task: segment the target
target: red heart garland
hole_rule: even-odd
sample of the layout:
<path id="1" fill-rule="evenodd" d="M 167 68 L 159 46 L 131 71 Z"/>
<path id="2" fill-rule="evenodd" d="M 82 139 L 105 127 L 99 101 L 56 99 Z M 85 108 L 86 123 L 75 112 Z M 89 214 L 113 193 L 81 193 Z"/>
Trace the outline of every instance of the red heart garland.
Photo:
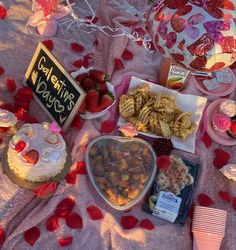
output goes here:
<path id="1" fill-rule="evenodd" d="M 78 43 L 74 42 L 72 43 L 71 44 L 71 49 L 74 51 L 79 53 L 84 51 L 84 47 Z"/>
<path id="2" fill-rule="evenodd" d="M 57 206 L 55 210 L 55 215 L 56 213 L 57 217 L 62 218 L 66 217 L 66 215 L 68 215 L 72 210 L 75 205 L 75 201 L 74 198 L 70 197 L 67 198 L 62 200 Z"/>
<path id="3" fill-rule="evenodd" d="M 102 212 L 98 207 L 94 206 L 88 206 L 87 209 L 87 211 L 89 215 L 92 220 L 100 220 L 104 218 L 104 216 Z"/>
<path id="4" fill-rule="evenodd" d="M 82 219 L 80 215 L 76 213 L 69 213 L 66 217 L 66 223 L 70 228 L 75 229 L 82 229 L 83 227 L 83 223 Z"/>
<path id="5" fill-rule="evenodd" d="M 100 132 L 103 133 L 111 133 L 115 128 L 116 124 L 111 120 L 105 120 L 101 125 Z"/>
<path id="6" fill-rule="evenodd" d="M 125 60 L 132 60 L 133 58 L 133 53 L 127 49 L 125 49 L 122 55 L 122 58 Z"/>
<path id="7" fill-rule="evenodd" d="M 2 246 L 5 241 L 6 237 L 5 238 L 5 233 L 4 229 L 0 227 L 0 248 Z"/>
<path id="8" fill-rule="evenodd" d="M 16 85 L 14 80 L 10 78 L 7 78 L 5 81 L 6 84 L 9 92 L 12 93 L 14 93 L 16 89 Z"/>
<path id="9" fill-rule="evenodd" d="M 171 163 L 169 156 L 165 155 L 160 155 L 162 156 L 157 157 L 156 162 L 158 168 L 166 172 L 168 169 Z"/>
<path id="10" fill-rule="evenodd" d="M 218 169 L 222 168 L 223 166 L 227 164 L 230 158 L 230 155 L 228 153 L 221 149 L 215 149 L 214 152 L 215 153 L 215 157 L 213 161 L 213 165 Z"/>
<path id="11" fill-rule="evenodd" d="M 45 40 L 41 42 L 43 43 L 43 45 L 49 50 L 53 50 L 54 45 L 52 40 Z"/>
<path id="12" fill-rule="evenodd" d="M 76 168 L 77 174 L 84 175 L 88 174 L 87 173 L 86 166 L 84 161 L 79 161 L 81 162 L 77 162 L 77 164 Z"/>
<path id="13" fill-rule="evenodd" d="M 209 148 L 212 144 L 212 140 L 209 135 L 205 132 L 204 136 L 203 136 L 202 140 L 206 148 Z"/>
<path id="14" fill-rule="evenodd" d="M 236 212 L 236 197 L 233 197 L 233 207 Z"/>
<path id="15" fill-rule="evenodd" d="M 123 216 L 121 219 L 121 224 L 123 228 L 127 230 L 130 229 L 134 229 L 132 228 L 136 227 L 137 223 L 138 223 L 138 219 L 135 217 L 131 215 L 127 216 Z"/>
<path id="16" fill-rule="evenodd" d="M 58 239 L 58 243 L 59 243 L 61 247 L 67 246 L 71 244 L 73 240 L 73 237 L 68 237 L 64 238 Z"/>
<path id="17" fill-rule="evenodd" d="M 65 179 L 68 184 L 73 184 L 73 186 L 76 182 L 76 172 L 77 174 L 76 170 L 74 170 L 72 171 L 65 176 Z"/>
<path id="18" fill-rule="evenodd" d="M 40 236 L 40 231 L 37 227 L 33 227 L 29 229 L 30 230 L 25 231 L 24 236 L 25 240 L 32 246 L 33 246 Z"/>
<path id="19" fill-rule="evenodd" d="M 153 230 L 155 228 L 152 222 L 148 219 L 143 219 L 139 224 L 140 227 L 147 230 Z"/>
<path id="20" fill-rule="evenodd" d="M 46 226 L 47 230 L 51 232 L 57 229 L 59 225 L 58 224 L 58 220 L 57 216 L 53 215 L 52 216 L 48 218 L 46 222 Z"/>
<path id="21" fill-rule="evenodd" d="M 0 66 L 0 75 L 4 74 L 5 71 L 3 67 Z"/>
<path id="22" fill-rule="evenodd" d="M 0 20 L 2 20 L 6 17 L 7 13 L 7 11 L 5 7 L 0 5 Z"/>
<path id="23" fill-rule="evenodd" d="M 33 189 L 33 191 L 37 198 L 43 198 L 41 199 L 47 198 L 54 194 L 57 188 L 58 184 L 59 183 L 53 182 L 50 182 L 42 184 L 37 187 Z"/>
<path id="24" fill-rule="evenodd" d="M 231 199 L 230 195 L 226 192 L 222 191 L 221 190 L 218 194 L 220 195 L 222 199 L 226 201 L 228 203 L 230 203 Z"/>
<path id="25" fill-rule="evenodd" d="M 124 65 L 121 59 L 115 58 L 114 61 L 114 68 L 115 70 L 119 70 L 124 69 Z"/>
<path id="26" fill-rule="evenodd" d="M 202 193 L 198 195 L 198 201 L 201 207 L 202 206 L 210 206 L 216 203 L 207 195 L 208 194 Z"/>

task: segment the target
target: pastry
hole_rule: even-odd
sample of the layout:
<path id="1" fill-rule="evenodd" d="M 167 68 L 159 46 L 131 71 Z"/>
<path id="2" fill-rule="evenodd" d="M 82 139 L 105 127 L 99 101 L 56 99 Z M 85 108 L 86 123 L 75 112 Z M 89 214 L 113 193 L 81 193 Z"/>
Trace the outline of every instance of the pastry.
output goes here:
<path id="1" fill-rule="evenodd" d="M 221 101 L 220 107 L 220 111 L 224 114 L 230 117 L 232 117 L 236 115 L 236 105 L 234 101 L 232 100 L 227 100 L 222 102 Z"/>
<path id="2" fill-rule="evenodd" d="M 233 179 L 231 180 L 236 181 L 236 165 L 230 164 L 225 165 L 222 169 L 221 167 L 220 171 L 229 179 Z"/>

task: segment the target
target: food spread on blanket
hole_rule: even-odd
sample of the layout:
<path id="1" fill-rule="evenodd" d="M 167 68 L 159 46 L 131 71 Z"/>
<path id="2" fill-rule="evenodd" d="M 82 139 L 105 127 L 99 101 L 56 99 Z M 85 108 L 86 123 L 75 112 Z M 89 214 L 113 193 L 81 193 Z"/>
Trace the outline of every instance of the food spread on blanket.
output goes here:
<path id="1" fill-rule="evenodd" d="M 182 140 L 186 140 L 189 135 L 193 133 L 197 126 L 191 119 L 192 113 L 190 112 L 185 112 L 179 109 L 175 96 L 168 93 L 152 93 L 150 90 L 148 85 L 144 84 L 138 87 L 129 89 L 127 95 L 121 95 L 119 102 L 119 111 L 122 117 L 123 117 L 135 127 L 139 131 L 143 132 L 152 133 L 156 135 L 168 138 L 172 136 L 176 136 Z"/>

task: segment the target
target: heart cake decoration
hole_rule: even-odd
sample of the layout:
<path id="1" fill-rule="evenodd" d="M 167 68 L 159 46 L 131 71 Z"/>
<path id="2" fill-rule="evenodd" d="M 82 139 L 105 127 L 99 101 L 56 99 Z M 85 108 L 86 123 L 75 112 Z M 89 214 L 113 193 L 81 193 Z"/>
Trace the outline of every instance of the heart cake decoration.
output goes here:
<path id="1" fill-rule="evenodd" d="M 146 142 L 138 138 L 128 139 L 123 137 L 113 136 L 102 136 L 92 141 L 88 146 L 86 152 L 86 165 L 89 176 L 96 190 L 107 203 L 112 207 L 118 210 L 126 210 L 130 208 L 140 200 L 141 200 L 149 188 L 155 176 L 156 170 L 156 156 L 151 146 Z"/>
<path id="2" fill-rule="evenodd" d="M 30 150 L 23 155 L 24 159 L 30 164 L 35 164 L 37 163 L 39 158 L 39 154 L 37 150 L 31 149 L 33 150 Z"/>

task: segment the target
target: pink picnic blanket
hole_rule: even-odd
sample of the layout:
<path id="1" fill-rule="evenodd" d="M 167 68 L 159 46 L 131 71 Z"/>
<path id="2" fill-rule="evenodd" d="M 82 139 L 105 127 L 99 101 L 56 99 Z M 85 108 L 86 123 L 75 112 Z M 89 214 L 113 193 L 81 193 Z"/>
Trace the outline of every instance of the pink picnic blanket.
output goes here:
<path id="1" fill-rule="evenodd" d="M 0 167 L 0 228 L 4 230 L 6 239 L 2 246 L 3 250 L 25 250 L 29 249 L 52 250 L 61 248 L 60 242 L 71 241 L 64 249 L 103 250 L 109 249 L 124 250 L 152 249 L 165 250 L 192 250 L 192 240 L 190 232 L 190 217 L 184 226 L 175 225 L 154 217 L 144 212 L 139 204 L 130 211 L 126 212 L 118 212 L 107 206 L 94 190 L 88 177 L 83 171 L 77 174 L 75 184 L 70 184 L 64 181 L 59 186 L 55 194 L 52 198 L 44 200 L 36 199 L 32 191 L 20 188 L 11 182 L 2 172 Z M 53 53 L 67 70 L 75 69 L 72 63 L 89 53 L 93 53 L 96 67 L 105 71 L 111 76 L 111 83 L 115 85 L 117 96 L 126 91 L 131 75 L 155 82 L 161 69 L 160 65 L 162 58 L 158 53 L 147 53 L 144 48 L 131 41 L 126 36 L 114 37 L 109 37 L 99 32 L 93 32 L 89 34 L 80 31 L 78 27 L 72 27 L 67 31 L 59 29 L 55 37 L 51 38 L 54 44 Z M 0 20 L 0 65 L 5 69 L 5 73 L 0 76 L 0 104 L 12 102 L 12 96 L 7 89 L 5 82 L 5 78 L 11 78 L 15 80 L 19 89 L 21 82 L 38 42 L 47 39 L 38 35 L 35 29 L 26 27 L 27 20 L 31 14 L 31 1 L 19 0 L 8 0 L 4 2 L 8 10 L 7 18 Z M 228 163 L 236 163 L 235 147 L 224 147 L 215 142 L 208 148 L 198 139 L 195 155 L 183 153 L 186 157 L 199 161 L 201 168 L 196 188 L 194 194 L 194 203 L 198 204 L 197 197 L 199 193 L 207 193 L 215 202 L 214 207 L 228 211 L 226 234 L 222 244 L 222 250 L 234 250 L 236 246 L 235 232 L 236 228 L 236 212 L 233 208 L 232 201 L 228 204 L 218 195 L 218 191 L 227 191 L 231 197 L 236 197 L 236 184 L 224 177 L 212 164 L 215 148 L 221 148 L 228 152 L 231 156 Z M 84 161 L 84 153 L 86 145 L 94 138 L 99 137 L 102 122 L 106 120 L 118 121 L 117 111 L 115 106 L 109 114 L 99 119 L 85 122 L 80 130 L 72 127 L 65 135 L 65 139 L 70 148 L 73 161 L 72 170 L 76 168 L 78 162 Z M 115 8 L 110 6 L 111 1 L 100 0 L 89 1 L 97 12 L 98 22 L 116 27 L 124 27 L 131 32 L 135 27 L 144 27 L 140 17 L 126 12 L 121 8 Z M 72 197 L 76 203 L 73 211 L 82 217 L 82 225 L 80 229 L 73 229 L 67 225 L 65 219 L 59 219 L 57 229 L 49 232 L 46 227 L 46 222 L 54 213 L 55 209 L 59 202 L 68 197 Z M 42 122 L 49 119 L 36 102 L 32 101 L 30 108 L 30 114 Z M 115 67 L 114 59 L 120 59 L 125 49 L 130 50 L 134 56 L 132 61 L 122 60 L 124 68 L 119 70 Z M 122 216 L 133 216 L 139 221 L 134 229 L 126 230 L 121 225 Z M 39 233 L 31 246 L 25 239 L 25 231 L 35 227 Z M 96 206 L 103 213 L 103 218 L 96 220 L 92 219 L 88 212 L 88 206 Z M 74 53 L 70 48 L 71 42 L 77 42 L 85 46 L 85 51 L 79 54 Z M 203 95 L 195 87 L 190 79 L 188 86 L 183 92 L 199 95 Z M 129 5 L 143 10 L 146 5 L 145 1 L 137 0 L 129 1 Z M 139 226 L 140 222 L 148 218 L 155 227 L 151 231 Z M 2 153 L 7 148 L 7 138 L 4 139 L 0 147 Z M 236 98 L 235 93 L 231 93 L 230 98 Z M 78 5 L 82 1 L 73 1 Z M 93 47 L 95 39 L 98 45 Z"/>

